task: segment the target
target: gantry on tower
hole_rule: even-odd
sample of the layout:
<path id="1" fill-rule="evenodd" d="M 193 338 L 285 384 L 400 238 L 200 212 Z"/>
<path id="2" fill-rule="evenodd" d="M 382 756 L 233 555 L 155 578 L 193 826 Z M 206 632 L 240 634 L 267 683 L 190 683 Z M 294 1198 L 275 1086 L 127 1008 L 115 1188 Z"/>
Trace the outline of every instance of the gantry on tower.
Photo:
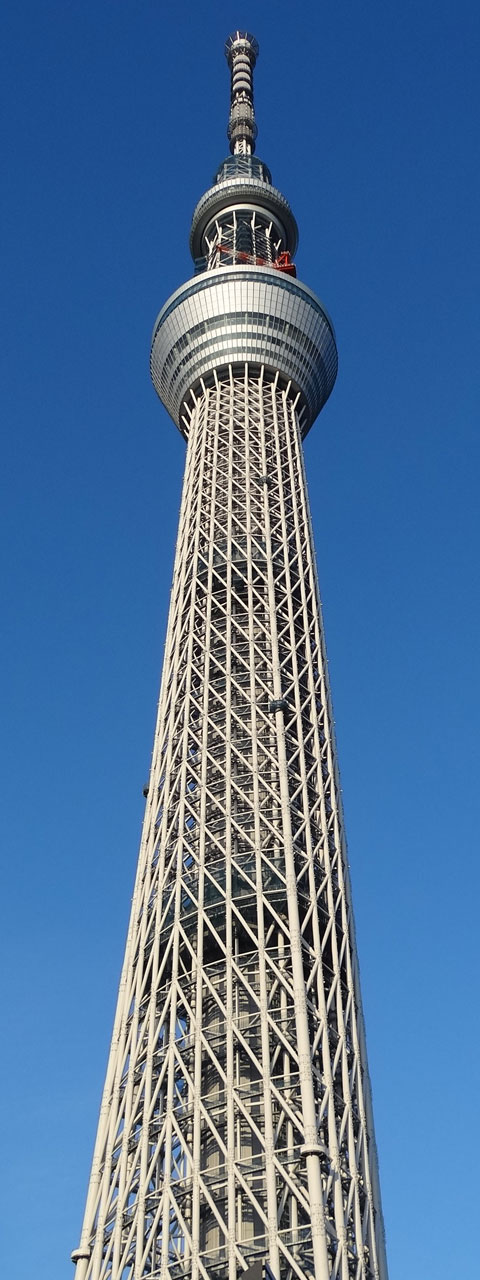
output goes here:
<path id="1" fill-rule="evenodd" d="M 329 691 L 301 443 L 334 387 L 338 356 L 331 322 L 319 299 L 295 277 L 297 227 L 289 204 L 273 185 L 267 166 L 256 157 L 252 78 L 258 47 L 250 34 L 236 31 L 225 46 L 231 72 L 230 153 L 194 211 L 190 241 L 196 274 L 166 302 L 154 326 L 150 366 L 156 390 L 187 442 L 187 456 L 161 694 L 136 884 L 82 1235 L 73 1256 L 77 1280 L 231 1280 L 253 1267 L 260 1277 L 267 1263 L 275 1280 L 387 1280 L 376 1154 Z"/>

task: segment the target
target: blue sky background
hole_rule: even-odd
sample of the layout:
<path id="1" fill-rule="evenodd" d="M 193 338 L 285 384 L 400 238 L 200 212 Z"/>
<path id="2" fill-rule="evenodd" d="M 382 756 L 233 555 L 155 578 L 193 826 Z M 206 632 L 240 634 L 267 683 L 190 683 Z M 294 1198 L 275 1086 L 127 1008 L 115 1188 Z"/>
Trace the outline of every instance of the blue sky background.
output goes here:
<path id="1" fill-rule="evenodd" d="M 349 841 L 385 1213 L 391 1280 L 445 1280 L 478 1274 L 479 928 L 478 433 L 478 83 L 480 11 L 474 0 L 354 4 L 272 3 L 162 5 L 161 0 L 11 0 L 3 15 L 4 201 L 0 247 L 6 322 L 1 353 L 3 387 L 1 741 L 3 884 L 2 1209 L 1 1269 L 10 1280 L 71 1278 L 70 1250 L 78 1241 L 136 861 L 160 675 L 185 445 L 154 395 L 147 370 L 151 327 L 163 300 L 192 273 L 187 244 L 191 211 L 227 150 L 228 75 L 222 45 L 233 26 L 247 25 L 261 42 L 256 79 L 258 150 L 292 204 L 300 225 L 299 276 L 324 299 L 336 326 L 340 357 L 338 386 L 305 448 L 325 616 Z"/>

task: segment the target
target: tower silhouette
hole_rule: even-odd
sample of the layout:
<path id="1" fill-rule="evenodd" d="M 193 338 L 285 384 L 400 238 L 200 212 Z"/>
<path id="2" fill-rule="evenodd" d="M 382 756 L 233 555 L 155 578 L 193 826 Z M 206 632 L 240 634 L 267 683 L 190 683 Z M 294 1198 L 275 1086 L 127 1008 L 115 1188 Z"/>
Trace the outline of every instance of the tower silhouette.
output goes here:
<path id="1" fill-rule="evenodd" d="M 338 359 L 332 324 L 317 296 L 295 278 L 296 225 L 289 205 L 256 155 L 252 78 L 258 47 L 252 35 L 236 30 L 225 46 L 231 72 L 230 153 L 194 211 L 190 241 L 196 274 L 169 299 L 156 319 L 150 368 L 156 390 L 187 441 L 187 457 L 162 684 L 141 847 L 119 996 L 80 1247 L 73 1252 L 77 1280 L 235 1280 L 244 1271 L 260 1276 L 267 1266 L 276 1280 L 387 1280 L 370 1092 L 329 692 L 301 442 L 333 389 Z"/>

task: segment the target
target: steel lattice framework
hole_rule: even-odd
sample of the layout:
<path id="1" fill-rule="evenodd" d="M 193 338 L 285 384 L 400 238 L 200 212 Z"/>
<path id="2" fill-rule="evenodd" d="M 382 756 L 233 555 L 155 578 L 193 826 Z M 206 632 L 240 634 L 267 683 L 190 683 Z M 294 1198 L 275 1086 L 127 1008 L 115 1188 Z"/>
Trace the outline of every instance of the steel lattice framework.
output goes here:
<path id="1" fill-rule="evenodd" d="M 247 237 L 235 248 L 238 224 L 269 227 L 282 199 L 253 161 L 251 70 L 257 52 L 251 37 L 237 31 L 227 47 L 232 73 L 233 158 L 242 161 L 217 182 L 198 207 L 207 270 L 164 307 L 153 333 L 152 368 L 155 381 L 189 441 L 163 678 L 137 879 L 81 1244 L 74 1254 L 78 1280 L 232 1280 L 257 1260 L 268 1260 L 276 1280 L 387 1279 L 370 1094 L 327 673 L 300 441 L 336 379 L 336 350 L 329 318 L 311 292 L 273 264 L 243 259 Z M 288 258 L 293 216 L 289 210 L 274 249 Z M 317 351 L 317 378 L 306 366 L 299 327 Z M 175 370 L 197 368 L 175 400 Z M 238 104 L 238 59 L 247 86 L 242 118 Z M 256 364 L 248 345 L 260 333 L 263 359 Z M 226 239 L 230 263 L 218 269 L 218 246 Z M 225 306 L 219 275 L 232 291 L 230 311 Z M 244 287 L 250 288 L 250 308 L 241 300 Z M 290 373 L 298 343 L 297 379 Z M 259 279 L 268 301 L 258 304 Z M 223 238 L 222 224 L 236 232 Z"/>

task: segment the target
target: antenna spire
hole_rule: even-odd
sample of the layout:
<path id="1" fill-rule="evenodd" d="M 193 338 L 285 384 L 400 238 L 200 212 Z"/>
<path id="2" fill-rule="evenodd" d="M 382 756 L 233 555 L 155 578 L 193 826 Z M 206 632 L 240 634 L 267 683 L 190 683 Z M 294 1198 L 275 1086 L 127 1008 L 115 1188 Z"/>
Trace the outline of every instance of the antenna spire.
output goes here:
<path id="1" fill-rule="evenodd" d="M 253 99 L 253 71 L 259 51 L 258 43 L 250 33 L 237 30 L 226 40 L 225 53 L 231 72 L 231 99 L 229 123 L 227 133 L 232 154 L 250 155 L 254 153 L 257 128 L 255 121 Z"/>

